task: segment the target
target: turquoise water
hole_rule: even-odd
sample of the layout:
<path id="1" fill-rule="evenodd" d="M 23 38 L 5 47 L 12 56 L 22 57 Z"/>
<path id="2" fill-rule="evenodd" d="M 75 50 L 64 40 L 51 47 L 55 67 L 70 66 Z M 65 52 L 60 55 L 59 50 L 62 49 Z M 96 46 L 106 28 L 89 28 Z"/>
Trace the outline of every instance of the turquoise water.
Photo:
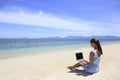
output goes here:
<path id="1" fill-rule="evenodd" d="M 46 52 L 46 53 L 54 51 L 67 50 L 68 48 L 68 50 L 80 48 L 84 47 L 88 47 L 89 45 L 89 41 L 87 38 L 86 40 L 84 39 L 85 40 L 79 39 L 81 40 L 77 39 L 79 40 L 71 39 L 47 39 L 43 40 L 45 39 L 0 39 L 0 57 L 16 56 L 18 55 L 33 54 L 41 54 Z M 100 40 L 102 45 L 112 44 L 116 43 L 120 43 L 120 40 Z"/>

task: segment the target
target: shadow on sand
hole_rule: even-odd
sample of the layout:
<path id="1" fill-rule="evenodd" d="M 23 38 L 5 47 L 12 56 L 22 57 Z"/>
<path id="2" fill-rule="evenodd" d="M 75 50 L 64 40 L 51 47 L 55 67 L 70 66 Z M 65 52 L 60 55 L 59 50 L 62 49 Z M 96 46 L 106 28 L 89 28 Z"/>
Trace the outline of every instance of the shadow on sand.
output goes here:
<path id="1" fill-rule="evenodd" d="M 87 73 L 83 70 L 76 69 L 68 72 L 69 73 L 75 73 L 75 75 L 80 76 L 86 77 L 94 74 Z"/>

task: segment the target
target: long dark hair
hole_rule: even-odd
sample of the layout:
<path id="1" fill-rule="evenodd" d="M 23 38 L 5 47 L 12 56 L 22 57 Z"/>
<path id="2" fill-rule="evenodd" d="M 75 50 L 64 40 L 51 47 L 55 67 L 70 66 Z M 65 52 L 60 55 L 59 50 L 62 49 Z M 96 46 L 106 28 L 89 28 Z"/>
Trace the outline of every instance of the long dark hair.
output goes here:
<path id="1" fill-rule="evenodd" d="M 94 38 L 93 37 L 90 41 L 91 43 L 95 43 L 97 47 L 97 48 L 100 52 L 102 56 L 103 55 L 102 46 L 101 48 L 100 41 Z"/>

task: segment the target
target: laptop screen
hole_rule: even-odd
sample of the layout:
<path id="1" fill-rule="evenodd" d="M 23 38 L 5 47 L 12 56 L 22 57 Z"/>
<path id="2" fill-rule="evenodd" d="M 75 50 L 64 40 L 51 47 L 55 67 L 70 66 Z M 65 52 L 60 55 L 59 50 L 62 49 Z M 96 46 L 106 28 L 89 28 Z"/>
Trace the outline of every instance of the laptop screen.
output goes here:
<path id="1" fill-rule="evenodd" d="M 83 53 L 81 52 L 77 53 L 76 54 L 76 60 L 84 59 L 83 58 Z"/>

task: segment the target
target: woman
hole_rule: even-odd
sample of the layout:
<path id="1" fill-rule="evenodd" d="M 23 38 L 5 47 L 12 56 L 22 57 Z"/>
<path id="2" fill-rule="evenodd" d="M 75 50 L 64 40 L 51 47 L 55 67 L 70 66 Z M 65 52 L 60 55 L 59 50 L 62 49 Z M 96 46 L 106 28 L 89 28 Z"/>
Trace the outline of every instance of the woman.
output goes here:
<path id="1" fill-rule="evenodd" d="M 101 56 L 102 55 L 103 55 L 102 49 L 100 44 L 99 40 L 98 40 L 94 38 L 90 40 L 91 47 L 95 49 L 94 50 L 90 52 L 89 59 L 89 61 L 85 60 L 83 60 L 72 66 L 68 66 L 67 68 L 71 70 L 73 70 L 78 67 L 82 66 L 84 68 L 85 72 L 89 73 L 93 73 L 91 74 L 99 72 L 99 64 Z"/>

